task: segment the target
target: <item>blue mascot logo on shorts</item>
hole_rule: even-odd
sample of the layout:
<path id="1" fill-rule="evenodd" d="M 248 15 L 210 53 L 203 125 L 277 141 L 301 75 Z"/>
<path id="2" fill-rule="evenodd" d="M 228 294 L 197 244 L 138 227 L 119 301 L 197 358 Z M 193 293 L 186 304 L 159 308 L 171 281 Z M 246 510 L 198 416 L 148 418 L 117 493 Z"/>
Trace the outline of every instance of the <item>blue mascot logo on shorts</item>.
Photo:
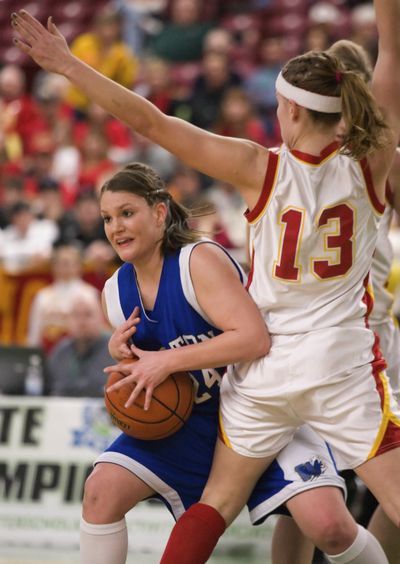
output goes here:
<path id="1" fill-rule="evenodd" d="M 326 468 L 325 463 L 320 459 L 315 457 L 310 460 L 304 463 L 295 466 L 295 470 L 303 481 L 308 481 L 313 480 L 317 478 L 325 472 Z"/>

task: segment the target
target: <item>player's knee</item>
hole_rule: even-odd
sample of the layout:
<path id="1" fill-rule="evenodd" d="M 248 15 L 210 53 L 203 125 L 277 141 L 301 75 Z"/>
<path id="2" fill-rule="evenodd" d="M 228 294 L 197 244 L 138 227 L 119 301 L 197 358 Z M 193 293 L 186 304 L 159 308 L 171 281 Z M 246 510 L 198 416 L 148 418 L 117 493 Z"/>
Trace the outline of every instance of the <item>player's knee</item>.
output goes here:
<path id="1" fill-rule="evenodd" d="M 347 523 L 333 516 L 327 516 L 327 518 L 315 524 L 315 526 L 312 532 L 312 539 L 318 548 L 329 554 L 336 554 L 344 551 L 353 543 L 357 533 L 353 528 L 349 528 Z"/>
<path id="2" fill-rule="evenodd" d="M 105 479 L 103 479 L 101 472 L 97 473 L 93 472 L 87 479 L 85 483 L 82 507 L 82 514 L 84 519 L 92 523 L 105 523 L 117 521 L 125 517 L 121 511 L 120 500 L 117 495 L 114 495 L 115 491 Z M 113 492 L 110 496 L 110 491 Z"/>
<path id="3" fill-rule="evenodd" d="M 212 490 L 207 491 L 207 487 L 203 493 L 201 500 L 202 503 L 209 505 L 218 511 L 225 521 L 226 525 L 229 526 L 239 513 L 244 504 L 233 496 L 229 495 L 223 495 L 223 492 L 216 492 Z"/>
<path id="4" fill-rule="evenodd" d="M 83 505 L 83 513 L 86 514 L 95 510 L 103 504 L 104 491 L 102 487 L 102 481 L 97 475 L 93 474 L 87 478 L 84 488 Z"/>

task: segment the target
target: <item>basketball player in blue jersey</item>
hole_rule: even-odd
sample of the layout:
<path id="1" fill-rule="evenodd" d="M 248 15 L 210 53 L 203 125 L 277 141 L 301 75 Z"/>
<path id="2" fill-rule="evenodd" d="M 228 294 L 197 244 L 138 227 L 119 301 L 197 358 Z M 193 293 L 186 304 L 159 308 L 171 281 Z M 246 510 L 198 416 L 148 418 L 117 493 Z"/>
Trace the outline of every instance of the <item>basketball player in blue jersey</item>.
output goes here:
<path id="1" fill-rule="evenodd" d="M 19 36 L 15 43 L 46 70 L 62 74 L 107 111 L 117 116 L 139 133 L 168 150 L 190 166 L 238 188 L 247 203 L 254 263 L 249 280 L 249 292 L 262 314 L 272 335 L 271 352 L 258 360 L 234 363 L 222 379 L 220 405 L 221 439 L 217 441 L 210 477 L 200 502 L 192 505 L 176 523 L 162 560 L 163 564 L 204 564 L 227 525 L 231 523 L 249 497 L 260 476 L 293 437 L 298 427 L 306 422 L 331 445 L 341 468 L 353 468 L 374 493 L 396 526 L 400 525 L 400 418 L 373 335 L 365 322 L 371 305 L 368 295 L 368 276 L 384 201 L 385 184 L 400 133 L 400 75 L 393 71 L 400 62 L 400 0 L 374 0 L 380 37 L 378 62 L 374 70 L 373 89 L 375 100 L 359 76 L 344 70 L 336 58 L 326 53 L 311 52 L 288 61 L 277 80 L 278 117 L 284 142 L 279 151 L 269 150 L 249 141 L 212 135 L 176 118 L 165 115 L 146 100 L 108 80 L 74 57 L 50 18 L 47 30 L 26 12 L 14 14 L 11 21 Z M 342 518 L 333 535 L 328 526 L 323 539 L 317 545 L 327 552 L 332 562 L 374 564 L 388 562 L 382 550 L 369 533 Z M 153 387 L 165 378 L 155 357 L 169 352 L 139 352 L 141 364 L 128 374 L 137 384 L 133 395 L 145 387 L 149 401 Z M 292 515 L 304 518 L 301 528 L 311 539 L 313 529 L 323 524 L 325 516 L 319 505 L 323 495 L 316 495 L 307 507 L 295 503 L 300 495 L 290 500 Z M 335 141 L 337 127 L 342 117 L 349 128 L 340 152 Z M 186 346 L 176 351 L 183 363 Z M 384 108 L 384 120 L 377 106 Z M 337 543 L 337 529 L 342 533 Z"/>
<path id="2" fill-rule="evenodd" d="M 223 366 L 234 359 L 251 359 L 267 353 L 269 338 L 263 319 L 244 288 L 244 277 L 241 268 L 221 247 L 210 241 L 203 240 L 188 226 L 189 213 L 171 198 L 160 178 L 147 166 L 133 162 L 103 185 L 100 203 L 107 237 L 124 263 L 106 283 L 103 293 L 104 310 L 115 331 L 110 340 L 110 352 L 116 360 L 132 358 L 134 352 L 141 356 L 135 367 L 147 370 L 153 359 L 162 378 L 178 370 L 191 370 L 197 396 L 193 411 L 185 426 L 172 436 L 158 441 L 137 440 L 122 433 L 117 439 L 96 461 L 95 469 L 86 482 L 81 525 L 81 560 L 83 564 L 96 563 L 122 564 L 126 561 L 127 541 L 125 514 L 141 500 L 156 497 L 162 500 L 177 520 L 188 507 L 199 500 L 210 470 L 218 429 L 219 386 L 224 370 Z M 342 490 L 343 486 L 326 445 L 311 431 L 303 428 L 262 477 L 250 497 L 248 506 L 252 523 L 258 524 L 289 499 L 311 488 Z"/>

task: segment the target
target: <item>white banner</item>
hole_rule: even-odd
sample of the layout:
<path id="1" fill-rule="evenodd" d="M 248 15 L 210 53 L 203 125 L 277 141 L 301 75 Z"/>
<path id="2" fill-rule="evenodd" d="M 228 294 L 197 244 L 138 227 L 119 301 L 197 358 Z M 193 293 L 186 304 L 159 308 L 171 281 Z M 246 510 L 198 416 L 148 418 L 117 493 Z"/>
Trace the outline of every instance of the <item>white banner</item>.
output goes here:
<path id="1" fill-rule="evenodd" d="M 82 494 L 86 477 L 91 470 L 93 461 L 112 441 L 119 434 L 119 430 L 112 426 L 101 399 L 49 398 L 37 398 L 0 396 L 0 544 L 9 543 L 21 545 L 77 546 Z M 128 514 L 127 521 L 131 546 L 135 551 L 160 552 L 165 544 L 173 524 L 173 519 L 165 507 L 159 502 L 143 502 Z M 265 549 L 267 535 L 266 526 L 251 527 L 245 510 L 226 533 L 220 543 L 222 547 L 259 545 Z"/>

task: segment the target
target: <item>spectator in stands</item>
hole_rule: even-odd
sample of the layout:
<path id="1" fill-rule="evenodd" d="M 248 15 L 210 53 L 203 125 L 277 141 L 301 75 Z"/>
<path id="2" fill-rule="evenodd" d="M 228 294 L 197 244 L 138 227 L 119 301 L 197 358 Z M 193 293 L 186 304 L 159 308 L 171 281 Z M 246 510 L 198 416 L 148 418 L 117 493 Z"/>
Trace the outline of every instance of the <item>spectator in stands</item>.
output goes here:
<path id="1" fill-rule="evenodd" d="M 49 355 L 48 360 L 49 394 L 55 396 L 88 397 L 102 397 L 104 392 L 104 385 L 106 380 L 103 369 L 112 363 L 108 350 L 108 343 L 110 335 L 106 328 L 99 297 L 87 292 L 82 292 L 72 298 L 68 315 L 68 328 L 69 336 L 60 341 Z"/>
<path id="2" fill-rule="evenodd" d="M 57 247 L 52 254 L 51 267 L 53 280 L 51 284 L 38 291 L 32 303 L 29 319 L 28 336 L 27 340 L 29 345 L 42 348 L 47 353 L 68 333 L 67 318 L 74 297 L 80 295 L 85 292 L 99 298 L 99 291 L 82 280 L 82 258 L 80 250 L 74 246 L 70 245 Z"/>
<path id="3" fill-rule="evenodd" d="M 332 39 L 330 35 L 326 26 L 318 24 L 314 24 L 309 27 L 305 36 L 304 45 L 304 51 L 314 50 L 321 51 L 328 49 L 332 42 Z"/>
<path id="4" fill-rule="evenodd" d="M 53 244 L 58 235 L 58 230 L 56 224 L 52 221 L 47 219 L 37 220 L 29 203 L 21 201 L 14 204 L 10 212 L 10 225 L 4 229 L 2 244 L 0 248 L 0 260 L 7 271 L 12 273 L 16 273 L 45 264 L 49 259 L 51 255 Z"/>
<path id="5" fill-rule="evenodd" d="M 0 71 L 0 98 L 1 120 L 2 129 L 5 136 L 5 147 L 7 156 L 9 160 L 18 160 L 25 154 L 31 153 L 31 141 L 33 133 L 41 123 L 38 107 L 32 97 L 26 92 L 26 78 L 22 69 L 15 65 L 5 65 Z"/>
<path id="6" fill-rule="evenodd" d="M 92 126 L 91 122 L 87 131 L 82 140 L 82 144 L 80 148 L 80 167 L 78 177 L 78 192 L 86 190 L 89 186 L 96 188 L 100 183 L 105 173 L 114 171 L 115 165 L 111 160 L 109 156 L 110 144 L 104 128 L 100 129 L 97 124 Z"/>
<path id="7" fill-rule="evenodd" d="M 63 234 L 63 239 L 56 242 L 62 244 L 69 243 L 77 243 L 82 249 L 86 249 L 92 242 L 99 239 L 105 241 L 103 223 L 100 216 L 99 210 L 99 206 L 96 194 L 92 188 L 87 190 L 78 195 L 72 214 L 72 221 L 68 231 Z"/>
<path id="8" fill-rule="evenodd" d="M 56 182 L 53 173 L 53 163 L 55 147 L 55 143 L 52 131 L 41 130 L 33 133 L 30 143 L 31 145 L 31 155 L 25 158 L 23 163 L 24 181 L 24 188 L 26 196 L 31 199 L 35 198 L 38 194 L 40 184 L 48 182 Z M 64 189 L 60 183 L 60 189 L 63 193 Z"/>
<path id="9" fill-rule="evenodd" d="M 244 90 L 238 87 L 227 90 L 222 100 L 219 117 L 214 125 L 213 130 L 219 134 L 231 137 L 246 138 L 265 146 L 271 143 L 267 136 L 262 122 L 257 115 L 252 103 Z"/>
<path id="10" fill-rule="evenodd" d="M 56 223 L 58 230 L 58 236 L 54 246 L 59 246 L 59 242 L 67 242 L 72 240 L 76 232 L 76 220 L 73 208 L 66 208 L 64 196 L 61 190 L 58 182 L 53 179 L 47 179 L 40 182 L 38 186 L 38 192 L 32 204 L 38 217 L 42 219 L 49 219 Z"/>
<path id="11" fill-rule="evenodd" d="M 219 182 L 216 181 L 206 189 L 205 194 L 206 199 L 212 204 L 216 211 L 221 225 L 232 244 L 231 254 L 244 266 L 249 267 L 246 263 L 248 258 L 247 255 L 247 221 L 244 215 L 246 210 L 246 206 L 242 197 L 233 186 L 227 183 Z"/>
<path id="12" fill-rule="evenodd" d="M 208 31 L 214 26 L 214 22 L 201 19 L 203 7 L 200 0 L 172 0 L 170 15 L 170 20 L 166 22 L 162 30 L 151 39 L 149 47 L 152 52 L 162 58 L 172 62 L 179 63 L 200 60 L 202 55 L 204 38 Z"/>
<path id="13" fill-rule="evenodd" d="M 174 95 L 174 86 L 171 77 L 171 66 L 167 61 L 155 56 L 145 56 L 142 61 L 142 80 L 139 85 L 135 88 L 135 91 L 146 98 L 159 108 L 163 113 L 171 114 Z"/>
<path id="14" fill-rule="evenodd" d="M 189 167 L 180 165 L 177 169 L 167 185 L 168 190 L 176 201 L 188 208 L 194 210 L 194 216 L 190 220 L 191 226 L 203 233 L 228 249 L 231 249 L 235 247 L 229 236 L 221 219 L 219 212 L 207 198 L 204 194 L 201 176 L 199 172 Z"/>
<path id="15" fill-rule="evenodd" d="M 87 113 L 87 119 L 76 122 L 73 127 L 73 136 L 74 144 L 81 149 L 85 149 L 85 143 L 88 137 L 92 134 L 97 134 L 99 138 L 103 138 L 103 142 L 99 141 L 103 146 L 105 141 L 107 145 L 106 150 L 103 149 L 98 157 L 93 151 L 93 138 L 91 142 L 92 151 L 87 156 L 97 160 L 103 160 L 106 158 L 113 163 L 124 164 L 131 160 L 133 148 L 133 135 L 130 129 L 124 124 L 109 114 L 98 105 L 90 102 Z"/>
<path id="16" fill-rule="evenodd" d="M 219 110 L 222 99 L 226 91 L 231 87 L 241 85 L 241 77 L 231 69 L 229 58 L 224 53 L 210 52 L 205 52 L 202 62 L 202 72 L 194 84 L 192 94 L 190 98 L 189 104 L 191 111 L 190 121 L 201 128 L 208 129 L 214 124 L 219 114 Z"/>
<path id="17" fill-rule="evenodd" d="M 104 231 L 103 222 L 99 212 L 99 205 L 96 193 L 92 190 L 88 190 L 83 192 L 78 196 L 67 225 L 58 242 L 60 244 L 77 244 L 82 251 L 84 261 L 98 262 L 97 267 L 103 270 L 107 264 L 111 268 L 115 260 L 115 254 L 108 242 L 105 236 Z"/>
<path id="18" fill-rule="evenodd" d="M 229 30 L 222 27 L 217 27 L 210 30 L 207 34 L 204 39 L 203 46 L 203 53 L 213 52 L 222 53 L 229 57 L 231 56 L 234 49 L 234 39 L 232 34 Z"/>
<path id="19" fill-rule="evenodd" d="M 276 92 L 275 85 L 276 79 L 286 59 L 284 39 L 281 37 L 266 37 L 261 43 L 258 50 L 258 65 L 256 69 L 252 71 L 245 81 L 244 87 L 250 98 L 260 113 L 260 115 L 264 122 L 264 127 L 270 139 L 271 146 L 277 144 L 280 139 L 276 117 Z"/>
<path id="20" fill-rule="evenodd" d="M 24 184 L 21 175 L 12 175 L 10 176 L 2 174 L 0 178 L 0 228 L 6 228 L 10 223 L 10 213 L 16 203 L 22 201 L 24 198 Z"/>
<path id="21" fill-rule="evenodd" d="M 169 180 L 167 185 L 167 189 L 174 199 L 175 200 L 184 206 L 192 209 L 196 207 L 198 201 L 202 196 L 202 186 L 199 172 L 189 167 L 180 164 L 176 169 L 174 173 Z"/>
<path id="22" fill-rule="evenodd" d="M 322 50 L 329 47 L 337 33 L 337 25 L 341 18 L 341 12 L 338 6 L 331 2 L 325 0 L 321 0 L 311 4 L 308 12 L 308 16 L 310 27 L 310 29 L 317 28 L 324 31 L 327 39 L 327 44 L 320 49 Z M 307 44 L 303 47 L 307 50 Z M 323 39 L 320 35 L 319 40 Z"/>
<path id="23" fill-rule="evenodd" d="M 32 90 L 33 96 L 38 105 L 44 129 L 52 133 L 57 143 L 63 142 L 64 130 L 73 116 L 72 107 L 65 102 L 65 98 L 69 85 L 64 77 L 43 71 L 39 71 L 35 76 L 33 80 Z"/>
<path id="24" fill-rule="evenodd" d="M 372 62 L 375 63 L 377 56 L 377 51 L 378 41 L 374 7 L 372 3 L 368 2 L 367 3 L 361 4 L 353 8 L 351 15 L 352 33 L 350 39 L 364 48 L 368 52 Z"/>
<path id="25" fill-rule="evenodd" d="M 121 19 L 119 13 L 109 5 L 96 12 L 93 22 L 93 28 L 91 32 L 81 34 L 72 42 L 71 50 L 76 56 L 109 78 L 128 88 L 132 87 L 135 81 L 137 72 L 137 60 L 130 48 L 121 39 Z M 67 102 L 76 110 L 78 118 L 85 115 L 89 104 L 87 97 L 74 87 L 70 87 L 67 96 Z"/>
<path id="26" fill-rule="evenodd" d="M 62 76 L 41 71 L 36 76 L 33 83 L 33 94 L 38 104 L 43 124 L 43 129 L 51 135 L 54 141 L 54 148 L 51 167 L 51 177 L 60 183 L 63 193 L 63 202 L 66 207 L 70 207 L 76 198 L 78 174 L 80 163 L 80 155 L 72 137 L 73 113 L 71 106 L 64 101 L 68 84 Z"/>
<path id="27" fill-rule="evenodd" d="M 177 159 L 172 154 L 161 147 L 153 143 L 144 137 L 137 134 L 135 136 L 135 146 L 133 156 L 133 161 L 139 161 L 150 166 L 156 170 L 157 172 L 164 180 L 170 178 L 174 173 L 177 167 Z"/>
<path id="28" fill-rule="evenodd" d="M 145 48 L 149 37 L 150 36 L 160 31 L 162 25 L 160 19 L 167 6 L 167 0 L 114 0 L 113 4 L 121 15 L 122 21 L 122 36 L 124 41 L 130 46 L 134 53 L 140 56 Z"/>

